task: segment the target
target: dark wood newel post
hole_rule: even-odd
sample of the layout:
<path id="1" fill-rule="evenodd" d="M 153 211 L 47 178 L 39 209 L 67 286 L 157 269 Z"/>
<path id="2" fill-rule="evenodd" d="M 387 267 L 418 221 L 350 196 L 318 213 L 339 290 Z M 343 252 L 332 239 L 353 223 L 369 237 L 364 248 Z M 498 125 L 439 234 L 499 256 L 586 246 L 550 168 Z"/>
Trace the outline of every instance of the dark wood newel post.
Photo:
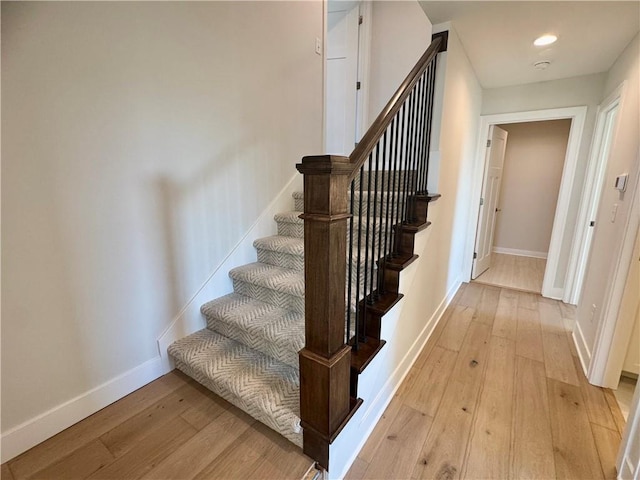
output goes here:
<path id="1" fill-rule="evenodd" d="M 299 353 L 301 382 L 300 393 L 300 404 L 304 441 L 304 452 L 325 468 L 329 469 L 329 446 L 350 412 L 350 364 L 351 348 L 345 344 L 345 299 L 347 236 L 347 221 L 350 217 L 348 203 L 349 176 L 353 170 L 348 157 L 326 155 L 304 157 L 297 168 L 304 176 L 304 239 L 305 263 L 305 346 Z"/>

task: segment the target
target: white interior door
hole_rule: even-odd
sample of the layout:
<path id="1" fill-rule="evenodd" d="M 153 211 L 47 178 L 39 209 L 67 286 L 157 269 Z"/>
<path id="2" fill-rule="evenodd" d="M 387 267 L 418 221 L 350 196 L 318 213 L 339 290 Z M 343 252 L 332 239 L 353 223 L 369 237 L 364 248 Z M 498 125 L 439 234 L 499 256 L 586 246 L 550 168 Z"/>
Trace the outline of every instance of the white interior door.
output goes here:
<path id="1" fill-rule="evenodd" d="M 354 148 L 356 140 L 356 125 L 357 97 L 358 53 L 359 9 L 358 2 L 328 2 L 326 74 L 327 78 L 325 116 L 325 150 L 327 154 L 349 155 Z"/>
<path id="2" fill-rule="evenodd" d="M 579 221 L 585 221 L 588 226 L 584 231 L 582 243 L 579 247 L 579 251 L 577 255 L 574 282 L 567 281 L 570 288 L 566 289 L 563 301 L 567 303 L 577 304 L 581 293 L 592 242 L 597 213 L 600 201 L 610 150 L 614 140 L 620 98 L 618 94 L 613 101 L 609 102 L 602 106 L 597 119 L 592 150 L 593 166 L 589 165 L 583 196 L 583 202 L 585 206 L 585 215 L 579 215 Z"/>
<path id="3" fill-rule="evenodd" d="M 476 278 L 490 267 L 494 233 L 503 169 L 507 137 L 507 132 L 493 124 L 490 129 L 490 136 L 487 148 L 485 172 L 479 210 L 472 274 L 472 279 Z"/>

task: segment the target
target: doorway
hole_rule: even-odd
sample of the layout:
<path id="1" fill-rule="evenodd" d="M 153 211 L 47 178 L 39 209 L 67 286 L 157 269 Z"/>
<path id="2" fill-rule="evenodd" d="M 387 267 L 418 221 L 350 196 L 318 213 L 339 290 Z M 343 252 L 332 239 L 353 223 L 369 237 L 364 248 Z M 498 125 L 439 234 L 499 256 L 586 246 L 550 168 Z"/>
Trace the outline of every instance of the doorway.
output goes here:
<path id="1" fill-rule="evenodd" d="M 363 119 L 367 119 L 370 30 L 370 2 L 328 0 L 327 4 L 326 39 L 326 80 L 325 103 L 325 153 L 348 156 L 368 126 Z"/>
<path id="2" fill-rule="evenodd" d="M 487 152 L 489 166 L 485 173 L 478 225 L 473 272 L 472 276 L 475 282 L 541 294 L 546 264 L 571 125 L 571 119 L 554 120 L 494 125 L 491 129 L 491 144 Z"/>
<path id="3" fill-rule="evenodd" d="M 566 119 L 571 122 L 567 146 L 558 195 L 541 290 L 543 296 L 555 299 L 563 299 L 565 278 L 571 277 L 576 274 L 561 263 L 573 246 L 574 236 L 574 225 L 567 225 L 570 201 L 575 192 L 583 186 L 575 178 L 579 149 L 585 122 L 587 107 L 571 107 L 555 109 L 481 116 L 480 133 L 474 171 L 474 181 L 471 197 L 470 211 L 478 212 L 487 161 L 487 141 L 491 127 L 496 125 Z M 475 251 L 478 228 L 477 215 L 471 215 L 466 246 L 465 269 L 471 279 L 473 271 L 473 255 Z"/>

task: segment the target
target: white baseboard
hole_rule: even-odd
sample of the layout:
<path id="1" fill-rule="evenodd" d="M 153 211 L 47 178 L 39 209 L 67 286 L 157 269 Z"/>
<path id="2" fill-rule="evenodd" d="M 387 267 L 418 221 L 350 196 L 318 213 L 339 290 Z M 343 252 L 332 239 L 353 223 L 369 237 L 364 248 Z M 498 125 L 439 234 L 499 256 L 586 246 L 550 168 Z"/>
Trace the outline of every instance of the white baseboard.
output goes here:
<path id="1" fill-rule="evenodd" d="M 172 370 L 174 367 L 167 353 L 167 348 L 172 342 L 204 327 L 205 323 L 200 312 L 200 306 L 205 302 L 231 292 L 233 287 L 227 273 L 232 267 L 256 261 L 256 255 L 252 242 L 257 238 L 275 233 L 276 227 L 273 217 L 275 213 L 293 209 L 293 199 L 291 195 L 296 189 L 301 189 L 302 176 L 296 173 L 271 203 L 266 208 L 229 253 L 220 263 L 205 282 L 173 320 L 158 339 L 159 355 L 103 384 L 25 422 L 3 433 L 1 437 L 1 463 L 5 462 L 38 444 Z"/>
<path id="2" fill-rule="evenodd" d="M 380 416 L 386 407 L 412 367 L 420 353 L 424 348 L 432 333 L 462 283 L 460 280 L 456 280 L 412 345 L 378 394 L 372 401 L 363 418 L 364 421 L 378 406 L 384 404 Z M 389 393 L 385 399 L 385 392 Z"/>
<path id="3" fill-rule="evenodd" d="M 584 374 L 588 377 L 588 372 L 591 359 L 591 352 L 587 344 L 582 331 L 578 322 L 576 322 L 572 334 L 572 336 Z"/>
<path id="4" fill-rule="evenodd" d="M 359 421 L 359 426 L 367 422 L 365 434 L 361 436 L 357 448 L 353 449 L 351 457 L 340 468 L 337 476 L 330 470 L 329 479 L 343 479 L 376 426 L 387 407 L 426 344 L 460 286 L 462 282 L 459 277 L 454 282 L 436 310 L 396 368 L 379 391 L 375 398 L 368 402 L 368 407 Z"/>
<path id="5" fill-rule="evenodd" d="M 154 358 L 58 406 L 3 433 L 1 439 L 1 462 L 4 463 L 9 460 L 105 407 L 156 379 L 164 374 L 160 357 Z"/>
<path id="6" fill-rule="evenodd" d="M 546 259 L 548 254 L 547 252 L 541 252 L 524 250 L 508 248 L 500 247 L 493 247 L 492 250 L 494 253 L 511 255 L 528 257 Z"/>
<path id="7" fill-rule="evenodd" d="M 542 296 L 544 297 L 560 301 L 562 301 L 564 294 L 564 289 L 562 288 L 553 287 L 551 288 L 545 289 L 543 283 Z"/>
<path id="8" fill-rule="evenodd" d="M 200 306 L 206 302 L 232 292 L 232 283 L 228 276 L 228 272 L 235 267 L 256 261 L 256 253 L 253 243 L 255 239 L 275 234 L 277 227 L 273 217 L 276 213 L 293 210 L 294 201 L 292 195 L 294 191 L 302 189 L 302 176 L 296 173 L 287 183 L 272 202 L 265 208 L 258 218 L 223 260 L 216 267 L 208 278 L 173 320 L 157 340 L 159 353 L 165 373 L 172 370 L 174 365 L 167 353 L 167 348 L 175 341 L 206 327 L 206 323 L 200 312 Z"/>

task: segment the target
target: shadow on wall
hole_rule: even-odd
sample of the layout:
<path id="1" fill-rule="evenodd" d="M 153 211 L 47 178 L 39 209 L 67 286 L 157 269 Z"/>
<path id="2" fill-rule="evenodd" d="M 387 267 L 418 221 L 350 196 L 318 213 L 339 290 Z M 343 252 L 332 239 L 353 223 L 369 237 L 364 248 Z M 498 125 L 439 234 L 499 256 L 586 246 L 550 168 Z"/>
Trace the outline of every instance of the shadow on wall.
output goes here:
<path id="1" fill-rule="evenodd" d="M 244 142 L 237 142 L 188 178 L 176 180 L 166 176 L 158 177 L 155 184 L 159 217 L 162 221 L 167 292 L 167 306 L 172 316 L 179 315 L 211 278 L 229 253 L 243 236 L 273 196 L 269 191 L 268 185 L 280 186 L 283 181 L 277 183 L 272 179 L 246 174 L 267 160 L 264 148 Z M 222 272 L 225 278 L 222 294 L 232 292 L 232 284 L 226 272 Z M 246 145 L 240 152 L 238 145 Z"/>

